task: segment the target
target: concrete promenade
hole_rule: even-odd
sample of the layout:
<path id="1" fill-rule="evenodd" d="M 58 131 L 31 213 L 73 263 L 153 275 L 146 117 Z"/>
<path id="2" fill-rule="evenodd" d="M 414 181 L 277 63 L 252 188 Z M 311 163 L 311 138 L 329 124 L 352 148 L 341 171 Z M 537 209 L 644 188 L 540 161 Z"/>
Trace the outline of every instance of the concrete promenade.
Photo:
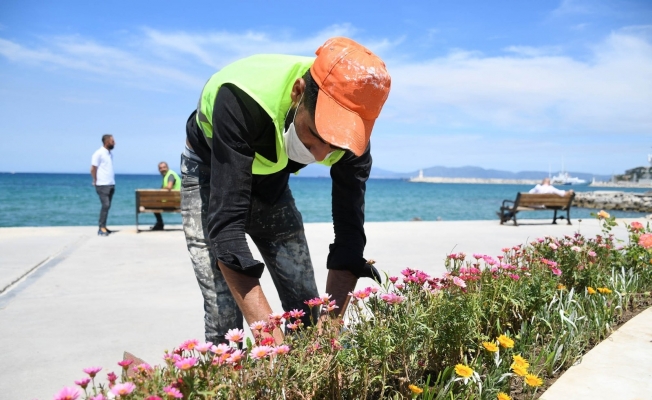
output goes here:
<path id="1" fill-rule="evenodd" d="M 124 226 L 109 237 L 98 237 L 93 227 L 0 228 L 0 355 L 0 399 L 51 399 L 58 390 L 85 376 L 81 369 L 91 366 L 102 366 L 100 381 L 105 382 L 105 373 L 121 369 L 117 364 L 126 349 L 152 364 L 161 364 L 164 349 L 170 349 L 191 338 L 203 339 L 203 315 L 202 300 L 186 250 L 181 227 L 169 231 L 136 233 L 133 226 Z M 524 220 L 522 226 L 500 225 L 496 221 L 422 222 L 366 223 L 368 243 L 364 257 L 375 259 L 380 270 L 396 275 L 405 267 L 420 269 L 438 277 L 445 271 L 443 259 L 450 252 L 480 253 L 498 256 L 501 248 L 526 242 L 546 235 L 561 236 L 579 231 L 591 237 L 600 231 L 596 220 L 573 221 L 574 225 L 551 225 L 549 220 Z M 581 364 L 572 368 L 544 394 L 543 399 L 652 399 L 652 308 L 630 321 L 587 355 Z M 331 223 L 305 224 L 320 293 L 325 290 L 327 246 L 333 239 Z M 282 309 L 269 275 L 265 272 L 263 286 L 274 311 Z M 625 229 L 619 226 L 614 232 L 621 238 L 625 237 Z M 361 280 L 358 288 L 371 284 L 372 280 Z M 260 257 L 252 245 L 254 256 Z"/>

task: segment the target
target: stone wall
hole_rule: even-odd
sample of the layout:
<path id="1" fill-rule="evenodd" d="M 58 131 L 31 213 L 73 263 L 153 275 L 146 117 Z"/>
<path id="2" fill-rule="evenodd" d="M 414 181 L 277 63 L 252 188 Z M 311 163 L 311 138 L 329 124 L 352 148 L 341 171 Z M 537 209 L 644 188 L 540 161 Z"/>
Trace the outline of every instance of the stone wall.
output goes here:
<path id="1" fill-rule="evenodd" d="M 606 210 L 616 210 L 629 211 L 644 212 L 648 213 L 652 212 L 652 192 L 640 193 L 609 191 L 596 191 L 592 192 L 577 192 L 572 206 L 587 208 Z"/>

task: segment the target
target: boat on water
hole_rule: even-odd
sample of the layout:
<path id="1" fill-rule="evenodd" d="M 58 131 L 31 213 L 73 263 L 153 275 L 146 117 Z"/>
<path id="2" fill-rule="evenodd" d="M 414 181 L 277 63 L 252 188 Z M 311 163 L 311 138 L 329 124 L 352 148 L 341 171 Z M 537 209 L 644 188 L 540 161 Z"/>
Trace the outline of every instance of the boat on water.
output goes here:
<path id="1" fill-rule="evenodd" d="M 571 177 L 567 172 L 561 172 L 555 176 L 550 178 L 551 184 L 554 185 L 580 185 L 589 183 L 586 180 L 575 177 Z"/>

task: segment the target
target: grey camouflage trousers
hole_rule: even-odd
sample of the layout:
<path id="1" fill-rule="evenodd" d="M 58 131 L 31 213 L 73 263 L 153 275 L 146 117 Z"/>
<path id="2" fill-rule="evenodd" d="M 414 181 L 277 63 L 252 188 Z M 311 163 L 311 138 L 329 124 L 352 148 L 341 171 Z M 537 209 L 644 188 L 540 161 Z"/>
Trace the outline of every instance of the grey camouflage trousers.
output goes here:
<path id="1" fill-rule="evenodd" d="M 305 311 L 304 324 L 309 325 L 311 320 L 310 310 L 304 301 L 318 296 L 313 268 L 304 231 L 301 214 L 296 207 L 289 187 L 275 204 L 268 204 L 253 196 L 245 229 L 260 252 L 276 288 L 284 310 L 300 309 Z M 204 301 L 206 341 L 217 343 L 227 342 L 224 337 L 229 329 L 243 328 L 243 316 L 234 299 L 210 249 L 207 219 L 210 190 L 210 167 L 182 155 L 181 162 L 182 185 L 181 192 L 181 211 L 187 246 L 194 270 Z M 318 316 L 316 307 L 312 315 L 312 320 L 316 321 Z"/>

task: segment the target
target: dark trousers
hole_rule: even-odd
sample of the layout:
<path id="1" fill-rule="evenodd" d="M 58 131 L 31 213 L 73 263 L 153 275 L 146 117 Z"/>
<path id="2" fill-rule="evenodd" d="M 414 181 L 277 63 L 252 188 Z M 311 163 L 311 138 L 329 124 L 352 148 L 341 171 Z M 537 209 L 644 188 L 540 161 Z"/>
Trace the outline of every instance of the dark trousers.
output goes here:
<path id="1" fill-rule="evenodd" d="M 259 250 L 275 285 L 284 310 L 300 309 L 305 311 L 304 324 L 310 324 L 310 308 L 303 302 L 318 296 L 314 273 L 306 240 L 301 216 L 295 205 L 290 189 L 288 188 L 276 204 L 268 204 L 252 196 L 246 230 Z M 207 216 L 210 191 L 210 167 L 192 160 L 182 155 L 181 169 L 182 175 L 181 202 L 183 226 L 188 249 L 196 277 L 204 299 L 206 340 L 214 343 L 225 342 L 224 336 L 230 328 L 243 328 L 243 316 L 234 299 L 211 251 L 208 236 Z M 312 320 L 317 318 L 317 306 L 313 310 Z"/>
<path id="2" fill-rule="evenodd" d="M 163 226 L 164 224 L 161 213 L 154 213 L 154 215 L 156 219 L 156 225 L 159 226 Z"/>
<path id="3" fill-rule="evenodd" d="M 100 228 L 106 228 L 106 223 L 113 196 L 115 191 L 115 185 L 103 185 L 101 186 L 95 186 L 96 190 L 101 202 L 101 209 L 98 224 Z"/>

